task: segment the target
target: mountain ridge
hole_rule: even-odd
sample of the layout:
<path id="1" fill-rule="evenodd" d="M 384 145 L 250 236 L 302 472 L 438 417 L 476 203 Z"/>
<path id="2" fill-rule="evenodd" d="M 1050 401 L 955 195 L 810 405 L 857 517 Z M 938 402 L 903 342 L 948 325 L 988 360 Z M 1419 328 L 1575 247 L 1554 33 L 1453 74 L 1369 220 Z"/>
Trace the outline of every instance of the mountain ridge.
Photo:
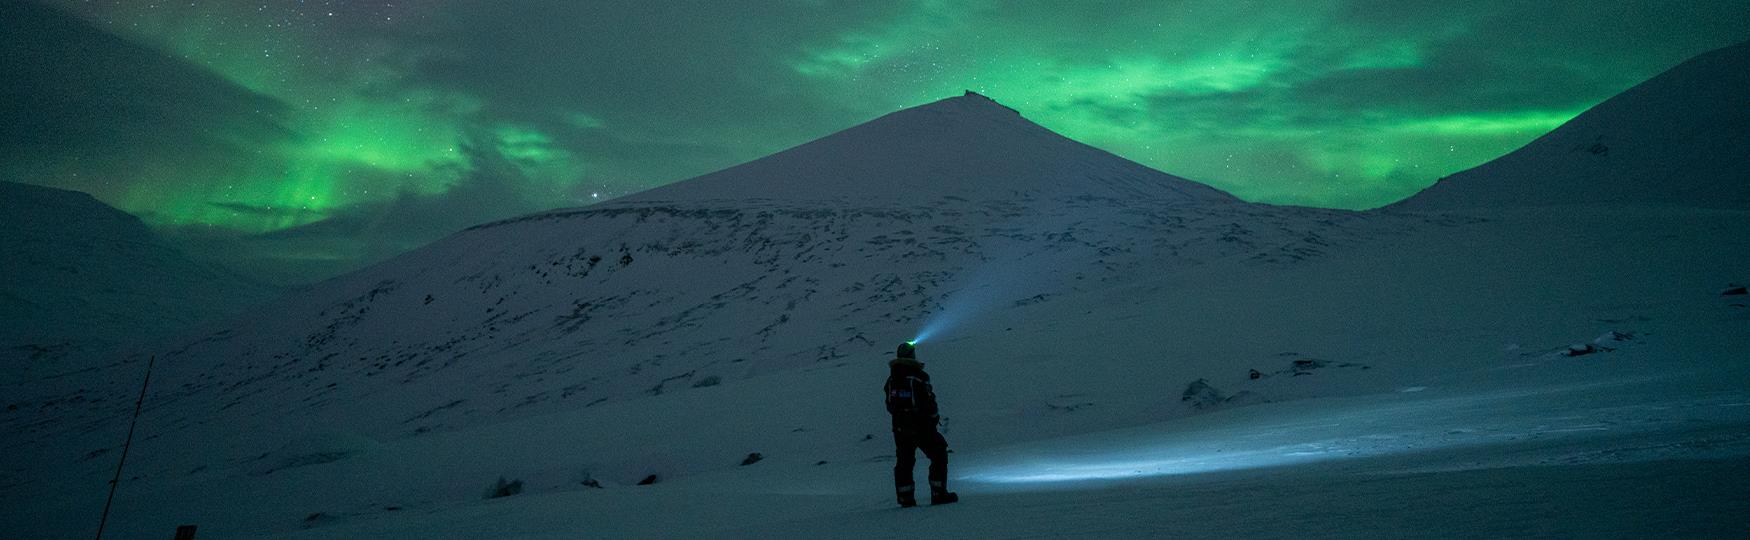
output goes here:
<path id="1" fill-rule="evenodd" d="M 1570 204 L 1645 204 L 1750 209 L 1750 176 L 1738 156 L 1750 155 L 1750 45 L 1749 41 L 1700 54 L 1600 103 L 1548 133 L 1502 157 L 1441 179 L 1416 195 L 1383 207 L 1395 210 L 1451 210 L 1486 207 L 1539 206 Z"/>
<path id="2" fill-rule="evenodd" d="M 203 321 L 235 313 L 244 306 L 267 299 L 279 291 L 249 281 L 219 267 L 195 261 L 157 237 L 140 219 L 81 192 L 0 180 L 0 251 L 7 255 L 0 259 L 0 298 L 0 364 L 30 368 L 44 361 L 174 332 Z"/>
<path id="3" fill-rule="evenodd" d="M 166 379 L 187 381 L 161 400 L 194 423 L 177 423 L 178 437 L 206 432 L 194 428 L 286 413 L 345 422 L 349 429 L 386 436 L 423 433 L 563 409 L 640 399 L 712 377 L 729 382 L 840 362 L 917 331 L 933 318 L 960 316 L 968 299 L 1014 306 L 1049 305 L 1058 296 L 1222 261 L 1264 266 L 1300 264 L 1374 234 L 1344 226 L 1362 218 L 1355 212 L 1251 204 L 1062 137 L 981 96 L 970 94 L 906 109 L 721 173 L 587 207 L 540 213 L 479 225 L 363 270 L 335 278 L 226 323 L 214 333 L 155 347 Z M 797 178 L 824 179 L 826 186 L 795 198 L 738 195 L 737 188 Z M 427 401 L 433 396 L 481 386 L 496 388 L 452 409 Z M 879 189 L 862 192 L 837 188 L 864 186 L 832 171 L 857 173 Z M 909 150 L 929 152 L 932 160 L 899 160 Z M 972 152 L 943 146 L 966 141 Z"/>

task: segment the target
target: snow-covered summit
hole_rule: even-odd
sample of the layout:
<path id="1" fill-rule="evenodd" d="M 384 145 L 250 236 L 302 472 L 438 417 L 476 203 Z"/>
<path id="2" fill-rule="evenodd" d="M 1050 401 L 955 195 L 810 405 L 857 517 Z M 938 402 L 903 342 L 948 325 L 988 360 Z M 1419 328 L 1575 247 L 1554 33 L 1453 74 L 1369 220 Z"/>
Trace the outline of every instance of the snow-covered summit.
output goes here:
<path id="1" fill-rule="evenodd" d="M 903 203 L 949 197 L 971 200 L 1008 200 L 1039 197 L 1047 199 L 1064 196 L 1138 198 L 1173 203 L 1237 203 L 1232 196 L 1210 187 L 1152 169 L 1054 133 L 989 98 L 970 91 L 964 95 L 894 112 L 845 130 L 751 162 L 620 199 L 627 202 L 729 200 L 846 201 L 889 201 Z"/>
<path id="2" fill-rule="evenodd" d="M 1391 206 L 1396 209 L 1424 210 L 1593 203 L 1626 203 L 1750 209 L 1750 179 L 1743 157 L 1750 154 L 1750 41 L 1699 55 L 1598 105 L 1551 132 L 1501 158 L 1443 179 L 1420 193 Z"/>

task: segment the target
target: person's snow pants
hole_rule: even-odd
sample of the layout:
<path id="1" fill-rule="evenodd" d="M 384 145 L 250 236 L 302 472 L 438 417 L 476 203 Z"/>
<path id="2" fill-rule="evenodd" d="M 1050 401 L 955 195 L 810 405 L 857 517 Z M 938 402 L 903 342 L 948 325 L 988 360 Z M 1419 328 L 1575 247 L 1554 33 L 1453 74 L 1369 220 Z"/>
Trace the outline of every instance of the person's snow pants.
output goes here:
<path id="1" fill-rule="evenodd" d="M 896 490 L 901 498 L 912 497 L 915 491 L 913 472 L 916 460 L 916 450 L 921 450 L 930 461 L 928 472 L 928 480 L 933 494 L 946 492 L 947 468 L 947 441 L 933 426 L 919 426 L 911 429 L 894 431 L 897 458 L 894 470 Z"/>

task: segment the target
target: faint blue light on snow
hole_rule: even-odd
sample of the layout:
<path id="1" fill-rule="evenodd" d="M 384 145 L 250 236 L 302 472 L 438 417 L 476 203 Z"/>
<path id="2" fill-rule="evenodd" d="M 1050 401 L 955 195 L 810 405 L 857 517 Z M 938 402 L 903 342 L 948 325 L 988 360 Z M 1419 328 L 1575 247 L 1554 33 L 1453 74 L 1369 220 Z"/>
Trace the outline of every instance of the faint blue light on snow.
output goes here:
<path id="1" fill-rule="evenodd" d="M 1498 390 L 1484 393 L 1429 396 L 1425 392 L 1399 393 L 1327 401 L 1316 406 L 1268 404 L 1188 419 L 1183 427 L 1162 425 L 1113 432 L 967 457 L 960 480 L 997 485 L 1039 485 L 1107 481 L 1275 467 L 1496 444 L 1528 437 L 1588 437 L 1609 427 L 1604 416 L 1621 413 L 1615 409 L 1599 409 L 1594 399 L 1598 388 L 1644 383 L 1630 380 Z M 1503 410 L 1526 411 L 1519 414 L 1502 414 Z"/>
<path id="2" fill-rule="evenodd" d="M 947 319 L 939 317 L 933 317 L 929 323 L 925 325 L 909 343 L 914 345 L 926 342 L 934 336 L 941 329 L 948 326 L 945 322 Z"/>
<path id="3" fill-rule="evenodd" d="M 972 311 L 984 303 L 972 297 L 977 295 L 965 290 L 953 291 L 946 296 L 938 309 L 929 314 L 925 322 L 914 339 L 912 343 L 922 343 L 932 339 L 946 330 L 957 325 L 968 317 L 968 312 Z"/>
<path id="4" fill-rule="evenodd" d="M 1129 451 L 1079 457 L 1057 457 L 1049 459 L 1024 460 L 1014 463 L 980 466 L 960 478 L 964 480 L 996 484 L 1057 483 L 1116 480 L 1237 470 L 1299 464 L 1342 457 L 1356 457 L 1354 452 L 1324 444 L 1304 444 L 1247 451 L 1226 451 L 1171 449 L 1165 448 L 1152 452 Z"/>
<path id="5" fill-rule="evenodd" d="M 992 266 L 971 274 L 964 282 L 970 285 L 946 293 L 926 317 L 914 340 L 916 344 L 943 336 L 982 314 L 1006 307 L 1015 307 L 1026 298 L 1040 296 L 1048 280 L 1021 265 Z"/>

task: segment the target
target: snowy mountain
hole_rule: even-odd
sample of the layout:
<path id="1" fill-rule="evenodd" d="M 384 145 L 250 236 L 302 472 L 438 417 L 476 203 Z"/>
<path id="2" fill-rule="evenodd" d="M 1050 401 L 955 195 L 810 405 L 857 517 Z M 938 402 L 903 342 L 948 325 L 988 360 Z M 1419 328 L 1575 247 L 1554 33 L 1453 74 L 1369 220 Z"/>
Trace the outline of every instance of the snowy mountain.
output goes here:
<path id="1" fill-rule="evenodd" d="M 968 95 L 902 111 L 759 161 L 602 205 L 544 213 L 478 226 L 407 255 L 290 298 L 235 327 L 164 354 L 162 365 L 190 381 L 165 402 L 250 415 L 286 410 L 328 418 L 374 434 L 415 434 L 682 390 L 708 379 L 726 381 L 874 356 L 917 334 L 925 323 L 996 305 L 1024 306 L 1162 271 L 1236 258 L 1260 265 L 1292 264 L 1351 240 L 1341 224 L 1360 219 L 1346 212 L 1248 205 L 1209 188 L 1154 171 L 1051 133 L 981 96 Z"/>
<path id="2" fill-rule="evenodd" d="M 251 304 L 266 301 L 277 291 L 249 282 L 214 266 L 193 262 L 161 240 L 135 217 L 104 204 L 84 193 L 10 182 L 0 182 L 0 253 L 0 265 L 0 363 L 9 377 L 24 376 L 27 370 L 49 369 L 55 359 L 83 351 L 92 352 L 130 341 L 161 337 L 207 319 L 231 315 Z"/>
<path id="3" fill-rule="evenodd" d="M 1740 276 L 1747 249 L 1729 240 L 1750 231 L 1742 212 L 1641 207 L 1439 213 L 1360 212 L 1254 205 L 1055 135 L 982 96 L 966 95 L 900 111 L 758 161 L 607 203 L 484 224 L 360 272 L 324 283 L 199 336 L 141 350 L 107 380 L 45 380 L 7 387 L 0 464 L 0 509 L 0 531 L 83 533 L 115 461 L 144 359 L 159 359 L 111 528 L 145 537 L 191 522 L 217 537 L 859 537 L 930 533 L 949 536 L 1195 536 L 1225 529 L 1246 536 L 1346 535 L 1374 522 L 1378 536 L 1442 536 L 1458 521 L 1480 536 L 1719 529 L 1745 488 L 1706 483 L 1750 449 L 1749 391 L 1744 388 L 1747 312 L 1714 293 Z M 876 397 L 894 344 L 914 337 L 941 394 L 962 505 L 893 515 L 887 418 Z M 1679 515 L 1691 529 L 1661 529 L 1641 490 L 1604 490 L 1590 500 L 1596 519 L 1537 530 L 1539 516 L 1561 515 L 1560 499 L 1512 480 L 1534 465 L 1577 465 L 1528 474 L 1561 494 L 1629 484 L 1649 472 L 1622 463 L 1699 460 L 1663 469 L 1673 489 L 1708 494 Z M 1499 505 L 1376 506 L 1415 493 L 1471 493 L 1484 489 Z M 519 481 L 520 495 L 493 498 L 499 479 Z"/>
<path id="4" fill-rule="evenodd" d="M 1163 173 L 1058 135 L 1023 118 L 1018 112 L 970 90 L 961 96 L 895 112 L 855 127 L 752 162 L 630 196 L 621 201 L 639 203 L 766 200 L 816 204 L 831 202 L 893 206 L 949 200 L 1049 200 L 1069 197 L 1129 198 L 1171 203 L 1233 203 L 1239 200 L 1214 188 Z"/>
<path id="5" fill-rule="evenodd" d="M 1520 149 L 1485 164 L 1444 178 L 1425 190 L 1388 208 L 1404 210 L 1444 210 L 1468 208 L 1596 203 L 1654 204 L 1739 209 L 1750 207 L 1750 177 L 1741 158 L 1750 153 L 1750 41 L 1699 55 L 1598 105 Z"/>

